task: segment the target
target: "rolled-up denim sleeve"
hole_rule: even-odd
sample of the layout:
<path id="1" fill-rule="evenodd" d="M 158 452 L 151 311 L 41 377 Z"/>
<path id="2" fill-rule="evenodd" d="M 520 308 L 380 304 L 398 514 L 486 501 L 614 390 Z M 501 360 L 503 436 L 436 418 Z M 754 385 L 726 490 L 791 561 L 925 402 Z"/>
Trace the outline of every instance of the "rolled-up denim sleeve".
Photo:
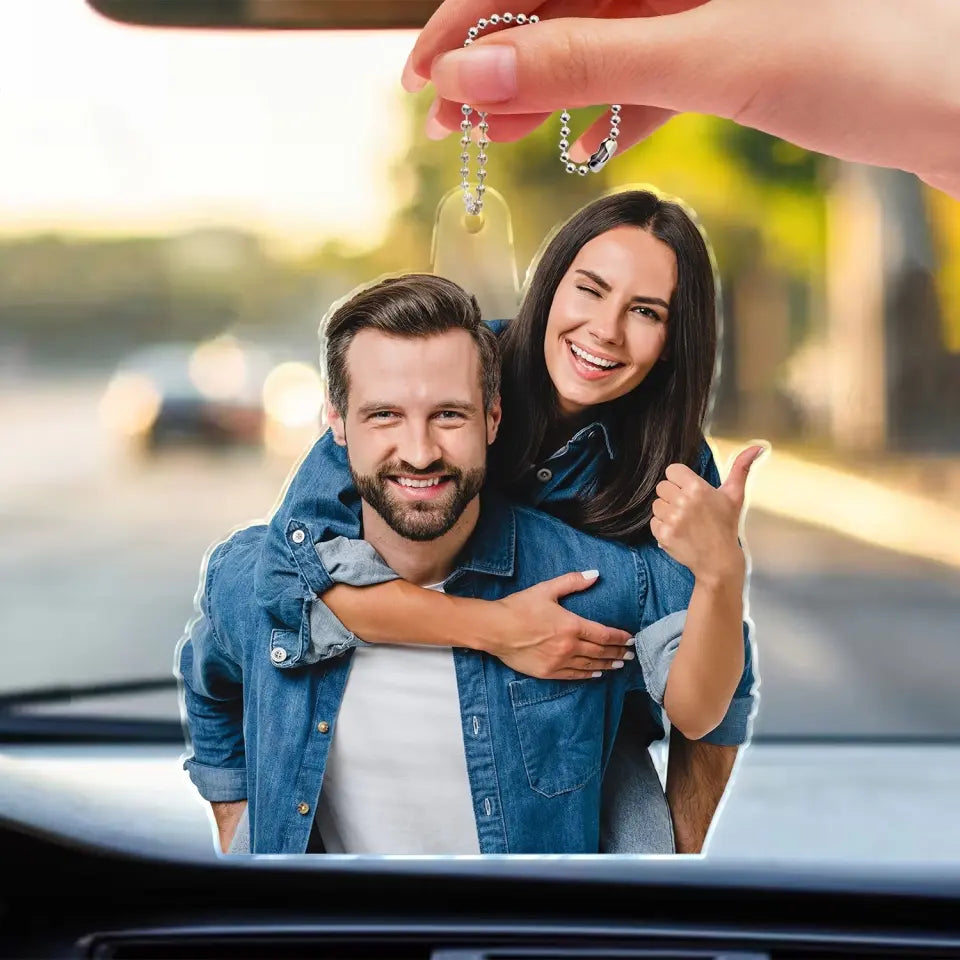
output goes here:
<path id="1" fill-rule="evenodd" d="M 752 722 L 755 715 L 759 697 L 757 689 L 758 685 L 754 671 L 754 647 L 753 626 L 748 620 L 743 623 L 744 643 L 744 669 L 726 714 L 719 725 L 703 737 L 700 741 L 719 745 L 738 746 L 747 742 L 752 732 Z"/>
<path id="2" fill-rule="evenodd" d="M 292 477 L 281 502 L 270 520 L 269 531 L 258 559 L 255 591 L 258 602 L 283 624 L 300 624 L 304 635 L 303 654 L 280 665 L 283 669 L 295 669 L 304 664 L 334 657 L 362 643 L 353 633 L 337 619 L 320 598 L 336 583 L 362 585 L 365 581 L 351 579 L 352 569 L 346 561 L 344 543 L 357 542 L 357 551 L 373 550 L 361 539 L 360 498 L 355 488 L 344 448 L 335 442 L 332 431 L 328 429 L 316 441 Z M 298 536 L 297 531 L 310 532 L 315 543 Z M 309 521 L 308 529 L 302 521 Z"/>
<path id="3" fill-rule="evenodd" d="M 315 549 L 332 582 L 360 586 L 370 586 L 400 578 L 367 541 L 336 537 L 331 540 L 315 543 Z M 349 649 L 367 644 L 342 624 L 320 597 L 310 604 L 310 643 L 302 659 L 303 663 L 313 663 L 339 655 Z"/>
<path id="4" fill-rule="evenodd" d="M 199 616 L 192 621 L 178 651 L 176 664 L 182 684 L 185 717 L 193 754 L 185 760 L 184 767 L 203 798 L 211 802 L 239 801 L 247 798 L 247 783 L 243 725 L 242 667 L 235 657 L 229 653 L 221 642 L 211 618 L 208 604 L 210 572 L 204 576 L 204 585 L 199 602 Z M 215 569 L 215 550 L 207 569 Z"/>
<path id="5" fill-rule="evenodd" d="M 636 635 L 635 647 L 646 690 L 657 705 L 662 708 L 669 671 L 679 646 L 686 620 L 686 611 L 677 611 L 650 625 Z M 701 741 L 721 745 L 741 745 L 749 739 L 757 699 L 755 678 L 752 663 L 752 625 L 744 621 L 745 666 L 727 712 L 719 725 L 703 737 Z"/>
<path id="6" fill-rule="evenodd" d="M 357 540 L 361 538 L 360 499 L 353 482 L 344 448 L 335 442 L 332 432 L 328 428 L 314 444 L 292 477 L 283 498 L 269 521 L 269 529 L 257 561 L 255 586 L 256 600 L 283 624 L 298 624 L 303 617 L 304 583 L 312 594 L 320 596 L 334 584 L 320 556 L 310 549 L 310 541 L 290 539 L 309 521 L 312 539 L 322 543 L 340 536 Z"/>
<path id="7" fill-rule="evenodd" d="M 650 696 L 659 706 L 663 705 L 668 674 L 680 642 L 686 620 L 686 609 L 668 615 L 648 626 L 635 635 L 635 648 L 645 687 Z"/>

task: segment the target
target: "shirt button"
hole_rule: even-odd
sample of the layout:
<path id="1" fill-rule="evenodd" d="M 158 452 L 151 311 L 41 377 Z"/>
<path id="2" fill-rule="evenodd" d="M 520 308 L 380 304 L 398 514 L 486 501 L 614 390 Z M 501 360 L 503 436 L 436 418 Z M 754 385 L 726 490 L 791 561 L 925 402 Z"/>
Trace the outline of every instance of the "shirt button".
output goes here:
<path id="1" fill-rule="evenodd" d="M 317 729 L 319 733 L 323 734 L 327 734 L 330 728 L 329 723 L 325 721 L 322 721 L 317 724 Z"/>
<path id="2" fill-rule="evenodd" d="M 548 482 L 552 477 L 552 472 L 546 468 L 542 468 L 538 470 L 536 475 L 538 480 L 542 482 Z"/>
<path id="3" fill-rule="evenodd" d="M 305 532 L 301 529 L 296 529 L 291 535 L 292 542 L 299 544 L 303 542 L 305 538 Z"/>
<path id="4" fill-rule="evenodd" d="M 297 806 L 297 810 L 300 815 L 304 815 L 308 814 L 310 810 L 310 806 L 305 802 L 300 802 Z"/>
<path id="5" fill-rule="evenodd" d="M 287 658 L 287 654 L 286 650 L 280 647 L 272 648 L 271 654 L 271 658 L 274 663 L 283 663 Z"/>

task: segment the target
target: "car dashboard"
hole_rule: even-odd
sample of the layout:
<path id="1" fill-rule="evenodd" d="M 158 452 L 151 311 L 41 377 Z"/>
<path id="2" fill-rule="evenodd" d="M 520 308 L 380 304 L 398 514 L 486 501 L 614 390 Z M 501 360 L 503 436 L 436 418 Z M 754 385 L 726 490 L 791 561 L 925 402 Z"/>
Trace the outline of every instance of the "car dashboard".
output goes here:
<path id="1" fill-rule="evenodd" d="M 221 856 L 214 853 L 212 821 L 178 763 L 184 747 L 169 743 L 148 745 L 20 744 L 0 754 L 0 956 L 120 958 L 314 957 L 323 960 L 658 960 L 934 957 L 960 958 L 960 876 L 955 861 L 898 864 L 797 858 L 796 845 L 805 841 L 802 825 L 789 829 L 789 807 L 760 792 L 748 772 L 754 765 L 772 775 L 805 768 L 782 748 L 752 744 L 710 841 L 708 857 L 534 856 L 423 858 L 409 857 Z M 801 791 L 809 799 L 817 793 L 781 776 L 784 796 Z M 831 777 L 842 759 L 820 748 Z M 776 844 L 787 851 L 793 834 L 794 853 L 778 858 Z M 949 822 L 940 849 L 950 853 Z"/>
<path id="2" fill-rule="evenodd" d="M 740 960 L 819 958 L 960 957 L 960 884 L 920 872 L 882 881 L 874 875 L 736 865 L 580 860 L 546 858 L 474 861 L 387 859 L 319 864 L 306 858 L 272 858 L 203 863 L 132 857 L 66 846 L 49 837 L 20 833 L 7 824 L 0 835 L 5 865 L 2 897 L 2 955 L 14 957 L 168 958 L 309 957 L 333 960 L 605 960 L 705 958 Z"/>

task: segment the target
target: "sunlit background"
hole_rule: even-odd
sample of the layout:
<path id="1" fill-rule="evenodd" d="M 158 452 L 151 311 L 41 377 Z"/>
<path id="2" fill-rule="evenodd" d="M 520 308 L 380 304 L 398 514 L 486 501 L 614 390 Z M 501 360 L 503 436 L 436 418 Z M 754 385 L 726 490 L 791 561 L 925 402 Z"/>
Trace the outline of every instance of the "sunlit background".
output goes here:
<path id="1" fill-rule="evenodd" d="M 459 182 L 456 137 L 434 144 L 421 135 L 430 91 L 407 98 L 398 80 L 413 34 L 223 33 L 144 30 L 105 22 L 78 0 L 45 0 L 0 8 L 0 555 L 2 690 L 170 675 L 175 645 L 191 615 L 202 554 L 235 527 L 269 515 L 289 470 L 317 432 L 321 405 L 317 328 L 328 307 L 358 284 L 388 272 L 429 269 L 434 216 L 440 197 Z M 746 533 L 753 561 L 751 608 L 760 647 L 760 735 L 960 735 L 960 239 L 960 204 L 924 188 L 910 175 L 841 164 L 722 121 L 681 117 L 593 178 L 569 178 L 555 156 L 557 118 L 520 144 L 492 145 L 488 180 L 510 204 L 520 278 L 545 234 L 587 201 L 618 185 L 649 182 L 693 206 L 712 239 L 723 281 L 724 356 L 709 431 L 722 461 L 743 439 L 768 438 L 775 452 L 757 471 Z M 177 715 L 173 693 L 96 703 L 96 710 Z M 582 111 L 571 125 L 582 131 L 591 112 Z"/>

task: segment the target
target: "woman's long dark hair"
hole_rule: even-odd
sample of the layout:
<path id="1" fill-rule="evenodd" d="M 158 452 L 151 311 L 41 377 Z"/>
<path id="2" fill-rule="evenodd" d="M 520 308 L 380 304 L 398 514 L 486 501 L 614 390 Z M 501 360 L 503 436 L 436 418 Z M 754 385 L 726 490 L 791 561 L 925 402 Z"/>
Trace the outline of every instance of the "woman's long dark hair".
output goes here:
<path id="1" fill-rule="evenodd" d="M 556 506 L 563 519 L 580 529 L 605 538 L 636 544 L 648 536 L 655 487 L 671 462 L 696 463 L 717 353 L 718 317 L 713 263 L 705 240 L 695 222 L 682 206 L 648 191 L 632 190 L 605 197 L 582 209 L 560 228 L 541 256 L 517 316 L 500 338 L 503 356 L 502 395 L 505 414 L 491 458 L 494 475 L 508 489 L 519 481 L 537 461 L 546 437 L 555 436 L 561 420 L 556 391 L 548 373 L 544 353 L 546 327 L 555 292 L 581 248 L 593 238 L 620 226 L 636 226 L 667 244 L 676 253 L 677 285 L 670 302 L 667 341 L 663 357 L 635 389 L 595 411 L 610 424 L 617 455 L 594 488 L 578 501 Z"/>

